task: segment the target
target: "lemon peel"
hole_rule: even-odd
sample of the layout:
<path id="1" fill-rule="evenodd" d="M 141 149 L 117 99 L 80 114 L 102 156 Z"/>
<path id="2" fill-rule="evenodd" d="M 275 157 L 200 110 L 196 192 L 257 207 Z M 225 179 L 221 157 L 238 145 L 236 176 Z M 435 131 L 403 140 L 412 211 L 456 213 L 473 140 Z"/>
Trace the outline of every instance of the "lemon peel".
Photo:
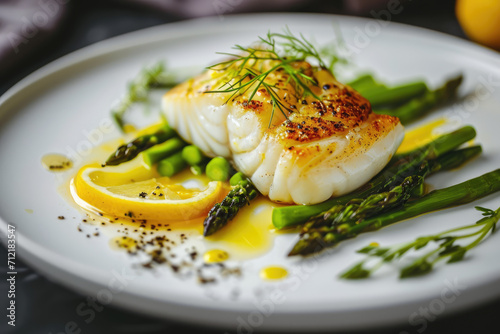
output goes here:
<path id="1" fill-rule="evenodd" d="M 138 219 L 179 221 L 195 219 L 206 214 L 214 204 L 222 199 L 225 191 L 221 182 L 213 181 L 208 183 L 207 189 L 188 189 L 178 184 L 173 184 L 168 177 L 151 177 L 151 171 L 139 163 L 103 168 L 95 165 L 91 165 L 81 168 L 73 181 L 74 189 L 77 196 L 96 210 L 104 214 L 117 217 Z M 151 178 L 145 179 L 134 179 L 142 176 Z"/>

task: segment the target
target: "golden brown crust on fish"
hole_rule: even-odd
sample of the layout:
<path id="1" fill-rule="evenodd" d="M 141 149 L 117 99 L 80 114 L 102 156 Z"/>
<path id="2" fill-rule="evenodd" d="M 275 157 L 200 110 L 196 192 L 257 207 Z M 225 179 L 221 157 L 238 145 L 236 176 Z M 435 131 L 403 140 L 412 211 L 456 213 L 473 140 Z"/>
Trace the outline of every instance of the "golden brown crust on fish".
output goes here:
<path id="1" fill-rule="evenodd" d="M 373 113 L 369 102 L 353 89 L 337 81 L 330 71 L 312 66 L 304 61 L 291 64 L 313 79 L 308 85 L 309 93 L 305 93 L 292 84 L 288 72 L 277 70 L 266 76 L 265 83 L 271 91 L 255 83 L 234 95 L 230 92 L 209 93 L 209 90 L 219 90 L 226 77 L 224 71 L 210 70 L 170 91 L 164 98 L 164 112 L 169 122 L 184 139 L 197 145 L 208 156 L 220 155 L 232 160 L 236 168 L 250 177 L 259 191 L 274 201 L 287 203 L 308 204 L 318 203 L 332 196 L 342 195 L 359 187 L 380 171 L 392 157 L 403 137 L 403 128 L 398 118 Z M 273 66 L 273 62 L 261 61 L 253 65 L 256 72 Z M 278 99 L 281 109 L 275 104 Z"/>

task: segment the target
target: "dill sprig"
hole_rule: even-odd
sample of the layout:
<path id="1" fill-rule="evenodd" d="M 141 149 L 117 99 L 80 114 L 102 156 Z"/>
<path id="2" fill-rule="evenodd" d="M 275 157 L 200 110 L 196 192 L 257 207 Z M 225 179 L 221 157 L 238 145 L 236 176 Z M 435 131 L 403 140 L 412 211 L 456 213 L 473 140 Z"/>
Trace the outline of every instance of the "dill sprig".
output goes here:
<path id="1" fill-rule="evenodd" d="M 127 93 L 111 111 L 113 117 L 120 129 L 123 131 L 125 124 L 124 116 L 134 103 L 148 102 L 149 92 L 154 88 L 170 88 L 176 85 L 177 83 L 175 79 L 168 71 L 164 63 L 160 61 L 150 67 L 144 67 L 134 80 L 128 83 Z"/>
<path id="2" fill-rule="evenodd" d="M 279 90 L 286 90 L 289 83 L 294 89 L 294 95 L 297 100 L 310 96 L 320 100 L 310 87 L 319 85 L 311 74 L 311 67 L 300 66 L 300 62 L 312 62 L 317 68 L 326 69 L 331 69 L 333 65 L 324 61 L 323 57 L 316 47 L 301 34 L 297 36 L 293 35 L 289 28 L 286 28 L 283 33 L 274 33 L 268 32 L 265 37 L 261 37 L 254 47 L 244 47 L 236 44 L 233 48 L 237 53 L 217 53 L 231 58 L 213 65 L 207 68 L 222 73 L 218 87 L 205 93 L 229 93 L 226 103 L 236 97 L 249 92 L 248 102 L 251 102 L 257 92 L 261 89 L 265 89 L 271 98 L 272 110 L 269 126 L 271 124 L 276 108 L 287 118 L 287 112 L 293 111 L 280 99 Z M 288 77 L 287 81 L 281 86 L 265 82 L 270 75 L 281 71 L 285 72 Z M 330 57 L 331 62 L 339 61 L 340 57 Z"/>
<path id="3" fill-rule="evenodd" d="M 500 220 L 500 207 L 496 211 L 478 206 L 474 208 L 482 213 L 483 218 L 473 224 L 448 230 L 435 235 L 420 237 L 411 242 L 401 244 L 396 246 L 382 247 L 375 243 L 373 243 L 357 252 L 367 254 L 367 258 L 353 266 L 341 275 L 342 278 L 351 279 L 367 278 L 375 271 L 385 264 L 389 263 L 401 258 L 410 250 L 419 250 L 425 247 L 430 243 L 435 243 L 439 245 L 433 249 L 426 252 L 415 259 L 408 265 L 401 269 L 400 274 L 400 278 L 405 278 L 418 276 L 427 274 L 432 271 L 435 264 L 446 259 L 448 263 L 460 262 L 463 259 L 467 252 L 475 247 L 491 233 L 495 232 L 497 222 Z M 366 263 L 375 257 L 379 258 L 378 262 L 370 267 Z M 457 241 L 465 239 L 473 239 L 467 244 L 458 244 Z"/>

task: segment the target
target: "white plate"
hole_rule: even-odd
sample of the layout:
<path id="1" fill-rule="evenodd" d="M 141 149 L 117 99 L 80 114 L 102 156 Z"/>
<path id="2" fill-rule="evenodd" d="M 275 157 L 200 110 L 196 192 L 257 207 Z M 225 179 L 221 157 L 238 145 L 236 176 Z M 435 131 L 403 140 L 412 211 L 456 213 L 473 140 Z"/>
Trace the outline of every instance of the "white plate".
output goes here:
<path id="1" fill-rule="evenodd" d="M 353 54 L 360 68 L 371 69 L 390 82 L 421 77 L 434 87 L 449 76 L 463 71 L 466 79 L 461 91 L 472 93 L 464 104 L 455 104 L 428 118 L 446 116 L 458 123 L 475 125 L 479 134 L 476 140 L 484 146 L 484 155 L 458 171 L 435 175 L 429 180 L 436 188 L 451 185 L 482 174 L 500 166 L 500 152 L 498 128 L 500 121 L 500 58 L 498 54 L 459 39 L 424 30 L 392 23 L 386 26 L 370 20 L 326 15 L 274 14 L 270 15 L 251 15 L 195 20 L 151 28 L 101 42 L 64 57 L 34 73 L 9 90 L 0 100 L 1 131 L 0 136 L 0 200 L 1 231 L 5 234 L 7 223 L 15 223 L 17 230 L 18 252 L 26 262 L 48 277 L 81 292 L 106 299 L 108 285 L 116 283 L 115 274 L 122 271 L 132 273 L 131 258 L 122 253 L 111 250 L 106 236 L 88 239 L 75 228 L 81 214 L 57 193 L 55 186 L 57 177 L 40 167 L 40 157 L 49 152 L 67 153 L 69 149 L 85 148 L 86 132 L 97 128 L 102 120 L 108 118 L 110 106 L 124 92 L 125 83 L 144 66 L 165 58 L 171 67 L 204 66 L 217 59 L 215 51 L 227 51 L 234 43 L 245 44 L 270 30 L 278 31 L 287 25 L 295 32 L 301 32 L 321 43 L 332 40 L 332 26 L 334 22 L 340 26 L 347 43 L 359 51 Z M 344 281 L 337 278 L 339 273 L 360 258 L 354 251 L 372 241 L 389 244 L 476 221 L 480 215 L 470 205 L 434 213 L 369 234 L 345 243 L 328 255 L 311 261 L 288 261 L 284 255 L 296 238 L 292 235 L 281 235 L 276 238 L 273 249 L 266 255 L 243 264 L 244 275 L 241 281 L 223 283 L 211 289 L 189 280 L 180 280 L 167 271 L 159 271 L 157 275 L 145 272 L 128 281 L 124 290 L 111 294 L 112 304 L 156 316 L 244 330 L 259 328 L 295 330 L 360 328 L 397 322 L 419 326 L 420 308 L 428 308 L 433 316 L 465 308 L 500 295 L 499 235 L 495 235 L 471 253 L 467 261 L 444 267 L 425 277 L 400 281 L 391 271 L 364 281 Z M 262 282 L 258 276 L 259 269 L 268 264 L 280 264 L 290 269 L 291 277 L 278 283 Z M 241 287 L 241 295 L 235 301 L 225 294 L 224 284 Z M 495 208 L 500 204 L 496 194 L 474 204 Z M 86 315 L 77 317 L 77 323 L 83 326 Z M 56 219 L 60 214 L 69 218 L 63 221 Z M 106 137 L 118 136 L 116 130 Z M 32 209 L 35 213 L 29 214 L 24 209 Z"/>

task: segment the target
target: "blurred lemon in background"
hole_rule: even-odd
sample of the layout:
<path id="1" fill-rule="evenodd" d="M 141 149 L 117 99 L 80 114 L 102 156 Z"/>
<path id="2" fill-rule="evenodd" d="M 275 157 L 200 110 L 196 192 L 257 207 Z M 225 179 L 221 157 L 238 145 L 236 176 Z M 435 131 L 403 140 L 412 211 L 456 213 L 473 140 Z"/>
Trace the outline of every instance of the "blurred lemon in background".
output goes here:
<path id="1" fill-rule="evenodd" d="M 457 0 L 456 5 L 456 13 L 458 20 L 468 37 L 475 41 L 490 47 L 500 50 L 500 0 Z"/>

